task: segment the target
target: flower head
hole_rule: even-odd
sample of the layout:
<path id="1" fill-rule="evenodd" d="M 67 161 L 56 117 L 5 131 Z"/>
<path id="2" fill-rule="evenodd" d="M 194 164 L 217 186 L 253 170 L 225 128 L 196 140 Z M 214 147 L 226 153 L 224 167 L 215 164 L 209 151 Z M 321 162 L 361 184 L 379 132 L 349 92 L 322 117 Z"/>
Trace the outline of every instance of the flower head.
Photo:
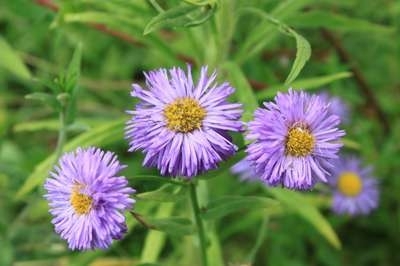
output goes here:
<path id="1" fill-rule="evenodd" d="M 349 109 L 345 102 L 340 98 L 336 96 L 333 96 L 326 92 L 322 92 L 318 94 L 322 99 L 323 101 L 328 102 L 329 102 L 329 109 L 331 113 L 339 116 L 341 120 L 342 123 L 348 123 L 349 121 Z"/>
<path id="2" fill-rule="evenodd" d="M 327 182 L 328 171 L 332 164 L 332 160 L 336 158 L 341 145 L 340 138 L 345 132 L 336 128 L 340 122 L 339 117 L 330 113 L 328 109 L 329 105 L 316 95 L 310 95 L 304 92 L 299 92 L 289 89 L 288 93 L 278 93 L 274 102 L 264 103 L 265 108 L 259 108 L 255 111 L 254 120 L 249 123 L 247 138 L 254 141 L 247 147 L 248 158 L 261 180 L 272 186 L 280 184 L 287 188 L 303 190 L 312 188 L 317 181 Z"/>
<path id="3" fill-rule="evenodd" d="M 63 155 L 46 181 L 44 186 L 47 191 L 45 197 L 49 202 L 50 212 L 54 217 L 52 221 L 58 234 L 69 243 L 69 248 L 79 250 L 100 248 L 104 249 L 111 245 L 113 239 L 121 239 L 127 229 L 124 216 L 121 211 L 131 209 L 135 201 L 129 197 L 135 191 L 128 186 L 128 182 L 124 176 L 118 176 L 118 172 L 125 167 L 117 159 L 113 152 L 105 152 L 97 148 L 92 147 L 85 149 L 79 148 L 75 151 Z"/>
<path id="4" fill-rule="evenodd" d="M 216 72 L 207 77 L 207 67 L 202 68 L 197 84 L 193 83 L 190 66 L 186 74 L 181 68 L 161 69 L 145 73 L 146 81 L 146 90 L 137 84 L 133 84 L 132 96 L 139 98 L 140 102 L 136 106 L 135 110 L 127 112 L 133 116 L 128 122 L 126 128 L 126 137 L 129 142 L 129 151 L 142 150 L 145 154 L 144 165 L 150 167 L 156 166 L 163 175 L 181 176 L 190 177 L 195 176 L 207 170 L 216 168 L 219 162 L 234 154 L 238 148 L 232 143 L 228 131 L 241 131 L 243 123 L 239 121 L 242 112 L 240 103 L 228 103 L 227 99 L 235 90 L 226 82 L 219 85 L 215 84 Z"/>
<path id="5" fill-rule="evenodd" d="M 360 162 L 357 158 L 351 157 L 353 158 L 342 158 L 337 160 L 330 183 L 334 190 L 332 205 L 333 211 L 338 214 L 347 214 L 353 216 L 358 214 L 362 214 L 364 215 L 369 213 L 378 206 L 379 194 L 377 181 L 371 175 L 372 171 L 372 167 L 362 167 Z"/>

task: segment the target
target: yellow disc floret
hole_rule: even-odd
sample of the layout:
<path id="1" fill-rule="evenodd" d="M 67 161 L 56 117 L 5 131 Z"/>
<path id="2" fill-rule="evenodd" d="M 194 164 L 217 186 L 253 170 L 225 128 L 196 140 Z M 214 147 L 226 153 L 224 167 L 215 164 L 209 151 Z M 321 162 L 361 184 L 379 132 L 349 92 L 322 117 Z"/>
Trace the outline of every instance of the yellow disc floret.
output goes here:
<path id="1" fill-rule="evenodd" d="M 195 100 L 191 98 L 180 98 L 167 105 L 164 110 L 164 115 L 166 119 L 167 123 L 167 127 L 171 130 L 184 133 L 190 132 L 201 127 L 206 113 L 205 109 Z"/>
<path id="2" fill-rule="evenodd" d="M 339 191 L 346 196 L 353 197 L 359 195 L 362 189 L 362 181 L 360 177 L 356 173 L 352 172 L 344 172 L 342 173 L 341 173 L 338 179 L 338 185 L 337 183 L 338 189 Z"/>
<path id="3" fill-rule="evenodd" d="M 295 126 L 297 127 L 292 127 L 288 132 L 288 134 L 286 138 L 285 153 L 288 155 L 299 157 L 304 156 L 306 156 L 312 153 L 314 146 L 315 142 L 314 137 L 306 127 L 300 126 Z"/>
<path id="4" fill-rule="evenodd" d="M 92 197 L 89 196 L 81 193 L 80 192 L 79 186 L 75 187 L 77 188 L 74 188 L 71 194 L 70 198 L 70 202 L 76 213 L 80 215 L 87 214 L 90 210 L 92 206 Z"/>

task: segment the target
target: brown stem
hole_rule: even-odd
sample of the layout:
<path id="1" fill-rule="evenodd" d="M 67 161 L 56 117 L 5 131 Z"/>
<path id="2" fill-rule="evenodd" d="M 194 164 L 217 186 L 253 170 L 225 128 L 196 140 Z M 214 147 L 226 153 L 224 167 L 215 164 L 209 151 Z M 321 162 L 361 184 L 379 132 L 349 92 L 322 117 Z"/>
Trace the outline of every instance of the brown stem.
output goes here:
<path id="1" fill-rule="evenodd" d="M 153 229 L 153 230 L 157 228 L 155 226 L 148 223 L 147 223 L 141 215 L 133 211 L 130 211 L 130 212 L 135 219 L 143 226 L 149 229 Z"/>
<path id="2" fill-rule="evenodd" d="M 88 23 L 89 26 L 99 31 L 118 38 L 122 40 L 135 46 L 143 46 L 143 44 L 139 41 L 133 38 L 129 35 L 125 33 L 113 30 L 102 24 L 96 23 Z M 49 9 L 53 11 L 53 12 L 57 12 L 60 8 L 50 0 L 34 0 L 37 4 Z"/>
<path id="3" fill-rule="evenodd" d="M 368 84 L 364 76 L 360 70 L 356 65 L 352 59 L 348 51 L 344 47 L 341 42 L 340 39 L 331 32 L 323 28 L 321 31 L 322 36 L 333 46 L 340 59 L 343 63 L 348 64 L 352 72 L 359 89 L 366 99 L 366 104 L 371 107 L 374 113 L 377 117 L 379 122 L 380 122 L 385 134 L 388 134 L 390 130 L 390 125 L 388 120 L 385 114 L 381 108 L 372 90 Z"/>

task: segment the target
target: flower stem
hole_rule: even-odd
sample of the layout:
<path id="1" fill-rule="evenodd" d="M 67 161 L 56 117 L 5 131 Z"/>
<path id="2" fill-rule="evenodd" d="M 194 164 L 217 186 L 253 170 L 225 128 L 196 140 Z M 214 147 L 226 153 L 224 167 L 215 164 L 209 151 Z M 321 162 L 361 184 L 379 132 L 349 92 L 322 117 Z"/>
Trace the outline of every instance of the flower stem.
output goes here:
<path id="1" fill-rule="evenodd" d="M 266 236 L 266 231 L 268 224 L 269 217 L 266 214 L 263 219 L 260 226 L 259 230 L 257 234 L 257 238 L 255 243 L 249 254 L 247 258 L 247 261 L 251 264 L 253 263 L 258 251 L 262 244 Z"/>
<path id="2" fill-rule="evenodd" d="M 59 122 L 60 124 L 58 137 L 57 144 L 55 151 L 55 156 L 56 154 L 55 160 L 57 161 L 61 155 L 62 153 L 64 144 L 66 140 L 66 129 L 65 112 L 65 108 L 62 108 L 59 115 Z"/>
<path id="3" fill-rule="evenodd" d="M 207 266 L 208 265 L 207 254 L 207 242 L 204 227 L 203 222 L 200 216 L 200 209 L 198 201 L 196 189 L 196 185 L 192 182 L 190 184 L 190 194 L 192 206 L 194 214 L 197 227 L 198 235 L 200 242 L 202 260 L 202 264 L 203 266 Z"/>

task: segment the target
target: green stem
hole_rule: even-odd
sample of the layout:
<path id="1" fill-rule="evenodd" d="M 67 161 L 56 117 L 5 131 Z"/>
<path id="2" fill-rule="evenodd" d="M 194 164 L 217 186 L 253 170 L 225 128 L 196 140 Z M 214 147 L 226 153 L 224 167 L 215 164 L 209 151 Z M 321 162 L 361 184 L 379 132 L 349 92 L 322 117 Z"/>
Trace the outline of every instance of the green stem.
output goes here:
<path id="1" fill-rule="evenodd" d="M 196 189 L 196 185 L 192 182 L 190 184 L 190 194 L 192 206 L 194 214 L 197 227 L 198 235 L 200 242 L 201 249 L 202 261 L 203 266 L 207 266 L 208 265 L 207 254 L 207 242 L 204 227 L 202 220 L 200 216 L 200 209 L 198 201 Z"/>
<path id="2" fill-rule="evenodd" d="M 56 157 L 56 161 L 58 160 L 62 153 L 64 144 L 66 140 L 66 132 L 65 113 L 65 108 L 64 108 L 60 111 L 59 118 L 59 122 L 60 124 L 58 137 L 57 144 L 55 151 Z"/>
<path id="3" fill-rule="evenodd" d="M 248 261 L 251 265 L 254 261 L 258 251 L 262 244 L 266 236 L 266 229 L 268 225 L 268 218 L 270 218 L 266 215 L 263 219 L 258 232 L 256 241 L 247 258 L 247 263 Z"/>

